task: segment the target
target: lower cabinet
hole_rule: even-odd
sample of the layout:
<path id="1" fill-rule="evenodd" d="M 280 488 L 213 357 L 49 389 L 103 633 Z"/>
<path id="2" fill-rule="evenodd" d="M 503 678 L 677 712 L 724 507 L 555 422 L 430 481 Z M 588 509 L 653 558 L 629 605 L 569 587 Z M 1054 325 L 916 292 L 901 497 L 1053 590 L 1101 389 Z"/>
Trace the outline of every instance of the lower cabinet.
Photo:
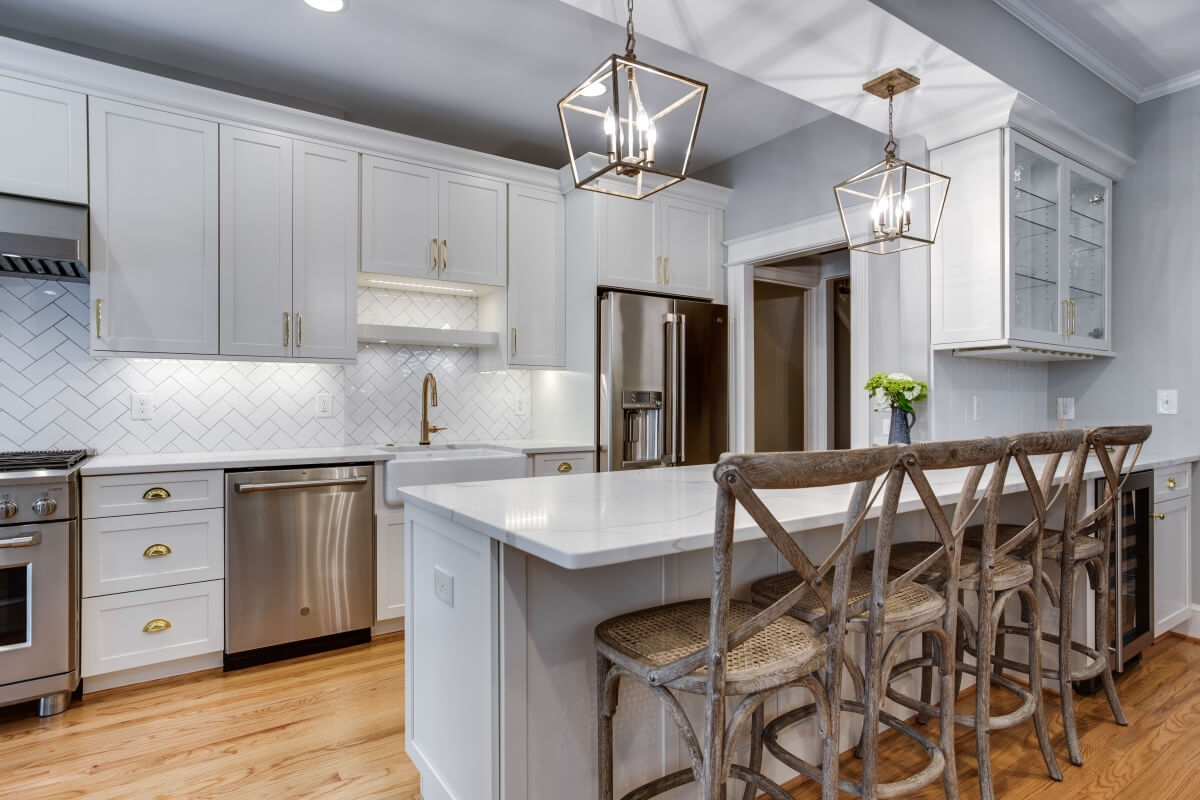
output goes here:
<path id="1" fill-rule="evenodd" d="M 1190 497 L 1184 496 L 1155 504 L 1153 567 L 1154 603 L 1154 635 L 1158 636 L 1171 630 L 1190 617 L 1190 581 L 1189 566 L 1191 562 L 1190 545 Z"/>
<path id="2" fill-rule="evenodd" d="M 404 511 L 401 509 L 378 514 L 376 520 L 376 579 L 377 601 L 376 622 L 404 617 Z"/>
<path id="3" fill-rule="evenodd" d="M 573 452 L 554 452 L 531 455 L 531 477 L 537 477 L 595 472 L 593 451 L 575 451 Z"/>

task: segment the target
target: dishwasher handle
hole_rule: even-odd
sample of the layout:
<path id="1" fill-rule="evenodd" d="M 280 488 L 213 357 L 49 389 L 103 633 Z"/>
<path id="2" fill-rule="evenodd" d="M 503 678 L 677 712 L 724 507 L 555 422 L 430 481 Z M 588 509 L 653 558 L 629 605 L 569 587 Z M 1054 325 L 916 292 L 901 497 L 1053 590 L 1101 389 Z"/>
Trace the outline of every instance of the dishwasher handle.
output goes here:
<path id="1" fill-rule="evenodd" d="M 362 485 L 367 483 L 369 479 L 365 475 L 353 477 L 272 483 L 246 483 L 234 485 L 236 492 L 241 493 L 295 489 L 327 487 L 346 485 Z"/>

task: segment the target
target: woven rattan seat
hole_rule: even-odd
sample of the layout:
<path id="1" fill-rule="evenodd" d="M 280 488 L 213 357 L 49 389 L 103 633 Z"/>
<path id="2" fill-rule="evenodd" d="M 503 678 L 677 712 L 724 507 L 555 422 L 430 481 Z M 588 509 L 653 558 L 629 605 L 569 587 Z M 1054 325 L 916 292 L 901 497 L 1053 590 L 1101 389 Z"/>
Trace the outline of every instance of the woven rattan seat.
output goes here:
<path id="1" fill-rule="evenodd" d="M 1034 568 L 1026 560 L 998 554 L 994 560 L 993 580 L 995 591 L 1001 591 L 1031 582 Z M 889 563 L 890 572 L 894 575 L 903 574 L 939 549 L 939 545 L 932 542 L 905 542 L 893 546 Z M 960 588 L 973 589 L 978 587 L 978 565 L 982 555 L 978 546 L 963 546 L 962 554 Z M 942 577 L 937 562 L 915 577 L 920 583 L 934 583 Z"/>
<path id="2" fill-rule="evenodd" d="M 946 605 L 942 595 L 920 584 L 911 584 L 896 591 L 887 597 L 884 607 L 884 620 L 891 630 L 904 630 L 937 621 L 944 613 Z M 773 603 L 799 584 L 799 577 L 794 573 L 785 573 L 757 581 L 750 590 L 755 603 L 766 605 Z M 802 594 L 791 614 L 799 619 L 811 622 L 824 615 L 824 610 L 816 596 L 810 591 Z M 871 594 L 871 570 L 859 568 L 852 571 L 848 596 L 851 605 Z M 864 612 L 847 620 L 847 630 L 860 631 L 865 629 L 868 615 Z"/>
<path id="3" fill-rule="evenodd" d="M 1091 536 L 1078 536 L 1075 543 L 1074 561 L 1082 561 L 1097 557 L 1103 553 L 1103 542 Z M 1063 550 L 1062 540 L 1062 531 L 1046 528 L 1045 539 L 1048 543 L 1043 547 L 1043 557 L 1061 562 Z M 1023 525 L 1001 524 L 997 526 L 996 540 L 998 548 L 1013 538 L 1023 530 Z M 982 528 L 977 526 L 967 529 L 966 543 L 978 546 L 982 535 Z"/>
<path id="4" fill-rule="evenodd" d="M 710 600 L 695 600 L 645 609 L 607 620 L 596 628 L 597 642 L 613 651 L 607 655 L 619 654 L 626 657 L 625 666 L 644 665 L 646 674 L 707 646 L 711 604 Z M 824 654 L 826 638 L 800 619 L 783 616 L 727 654 L 727 682 L 731 692 L 737 692 L 739 682 L 758 681 L 764 673 L 776 677 L 780 685 L 791 682 L 796 674 L 808 674 Z M 706 689 L 706 670 L 702 668 L 668 684 L 672 688 L 695 693 L 704 693 Z M 736 627 L 762 610 L 749 603 L 730 600 L 729 617 L 731 625 Z"/>

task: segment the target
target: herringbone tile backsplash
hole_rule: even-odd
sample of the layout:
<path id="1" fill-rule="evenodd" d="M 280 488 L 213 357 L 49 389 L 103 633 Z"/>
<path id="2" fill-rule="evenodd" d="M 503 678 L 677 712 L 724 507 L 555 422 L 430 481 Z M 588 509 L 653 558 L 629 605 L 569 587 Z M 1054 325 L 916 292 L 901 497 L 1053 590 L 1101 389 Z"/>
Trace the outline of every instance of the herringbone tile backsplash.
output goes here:
<path id="1" fill-rule="evenodd" d="M 430 370 L 439 378 L 441 404 L 430 416 L 436 424 L 450 426 L 438 439 L 451 441 L 530 437 L 531 418 L 514 413 L 520 400 L 529 412 L 530 378 L 526 371 L 479 373 L 476 350 L 415 349 L 377 345 L 362 346 L 354 366 L 193 360 L 93 358 L 88 353 L 88 289 L 87 285 L 7 278 L 0 280 L 0 451 L 82 446 L 108 453 L 202 451 L 416 441 L 421 377 Z M 472 298 L 363 289 L 358 300 L 363 322 L 461 328 L 477 328 L 477 301 Z M 155 413 L 152 421 L 134 421 L 130 413 L 130 393 L 151 392 Z M 333 395 L 334 416 L 318 420 L 315 412 L 317 394 Z"/>

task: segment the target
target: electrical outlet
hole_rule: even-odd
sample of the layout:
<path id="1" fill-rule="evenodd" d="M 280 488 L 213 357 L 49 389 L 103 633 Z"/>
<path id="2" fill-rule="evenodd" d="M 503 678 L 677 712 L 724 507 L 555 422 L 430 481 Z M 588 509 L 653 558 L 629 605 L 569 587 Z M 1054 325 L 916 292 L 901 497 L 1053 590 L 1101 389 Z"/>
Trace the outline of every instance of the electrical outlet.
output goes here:
<path id="1" fill-rule="evenodd" d="M 1056 413 L 1058 419 L 1065 420 L 1071 420 L 1075 419 L 1075 399 L 1072 397 L 1058 397 Z"/>
<path id="2" fill-rule="evenodd" d="M 333 416 L 333 399 L 331 394 L 316 394 L 316 414 L 317 418 L 329 418 Z"/>
<path id="3" fill-rule="evenodd" d="M 439 567 L 435 566 L 434 575 L 434 586 L 435 596 L 444 602 L 450 607 L 454 607 L 454 576 Z"/>
<path id="4" fill-rule="evenodd" d="M 151 393 L 131 393 L 131 415 L 133 420 L 153 420 L 153 402 Z"/>
<path id="5" fill-rule="evenodd" d="M 528 407 L 528 403 L 526 399 L 523 395 L 518 395 L 515 399 L 514 410 L 515 416 L 522 417 L 528 416 L 529 411 Z"/>
<path id="6" fill-rule="evenodd" d="M 1178 413 L 1178 391 L 1174 389 L 1159 389 L 1156 393 L 1156 413 L 1162 415 L 1174 415 Z"/>

